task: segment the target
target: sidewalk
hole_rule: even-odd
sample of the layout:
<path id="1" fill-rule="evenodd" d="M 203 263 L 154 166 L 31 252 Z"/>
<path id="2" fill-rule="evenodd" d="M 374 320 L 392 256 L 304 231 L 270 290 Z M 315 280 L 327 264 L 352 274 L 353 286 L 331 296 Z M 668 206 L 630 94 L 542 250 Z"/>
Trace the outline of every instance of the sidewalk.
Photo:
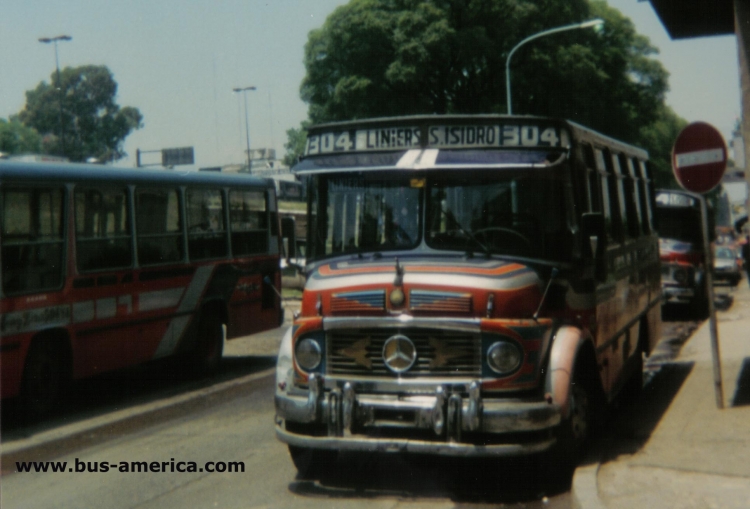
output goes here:
<path id="1" fill-rule="evenodd" d="M 747 281 L 743 280 L 738 288 L 731 292 L 735 302 L 728 310 L 717 312 L 724 398 L 724 409 L 717 408 L 714 386 L 710 331 L 710 323 L 707 319 L 687 342 L 676 360 L 664 368 L 666 374 L 645 391 L 640 403 L 649 405 L 649 390 L 665 392 L 658 385 L 673 385 L 675 393 L 671 401 L 666 401 L 663 413 L 656 417 L 653 429 L 640 436 L 644 443 L 638 450 L 619 455 L 615 454 L 576 469 L 572 491 L 574 504 L 585 509 L 601 507 L 613 509 L 638 508 L 750 508 L 750 292 Z M 635 416 L 632 432 L 636 442 L 639 434 L 639 416 Z M 680 372 L 684 377 L 680 385 Z"/>

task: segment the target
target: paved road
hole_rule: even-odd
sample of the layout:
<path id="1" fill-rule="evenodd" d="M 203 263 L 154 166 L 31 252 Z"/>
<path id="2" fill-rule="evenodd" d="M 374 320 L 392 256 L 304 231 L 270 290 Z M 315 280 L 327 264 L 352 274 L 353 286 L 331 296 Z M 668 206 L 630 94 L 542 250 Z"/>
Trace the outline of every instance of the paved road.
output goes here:
<path id="1" fill-rule="evenodd" d="M 104 443 L 56 458 L 67 463 L 64 473 L 16 473 L 2 477 L 2 508 L 121 508 L 250 507 L 478 507 L 505 502 L 517 507 L 569 507 L 567 495 L 544 501 L 541 488 L 529 482 L 529 470 L 520 473 L 517 462 L 493 471 L 455 462 L 440 464 L 434 462 L 408 463 L 388 458 L 350 457 L 340 461 L 340 477 L 313 483 L 297 481 L 295 471 L 284 445 L 275 440 L 273 432 L 272 380 L 267 376 L 245 394 L 229 402 L 206 408 L 155 426 L 115 437 Z M 124 464 L 132 469 L 132 462 L 160 463 L 159 468 L 179 469 L 179 462 L 196 462 L 196 472 L 124 473 L 117 470 Z M 212 473 L 199 471 L 208 462 L 243 462 L 245 473 Z M 100 464 L 106 460 L 110 471 L 103 472 Z"/>

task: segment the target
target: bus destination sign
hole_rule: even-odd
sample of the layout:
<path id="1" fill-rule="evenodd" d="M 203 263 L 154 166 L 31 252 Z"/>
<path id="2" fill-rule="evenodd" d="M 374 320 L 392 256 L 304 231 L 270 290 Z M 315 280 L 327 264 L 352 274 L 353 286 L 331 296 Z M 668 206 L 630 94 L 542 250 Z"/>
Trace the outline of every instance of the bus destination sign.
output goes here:
<path id="1" fill-rule="evenodd" d="M 416 126 L 342 130 L 325 132 L 309 135 L 307 140 L 306 155 L 310 156 L 335 153 L 371 151 L 405 150 L 415 148 L 455 149 L 460 148 L 513 148 L 517 147 L 534 148 L 564 148 L 569 146 L 569 137 L 566 131 L 556 126 L 509 124 L 488 124 L 484 125 L 434 125 L 427 128 L 427 140 L 422 141 L 422 128 Z"/>

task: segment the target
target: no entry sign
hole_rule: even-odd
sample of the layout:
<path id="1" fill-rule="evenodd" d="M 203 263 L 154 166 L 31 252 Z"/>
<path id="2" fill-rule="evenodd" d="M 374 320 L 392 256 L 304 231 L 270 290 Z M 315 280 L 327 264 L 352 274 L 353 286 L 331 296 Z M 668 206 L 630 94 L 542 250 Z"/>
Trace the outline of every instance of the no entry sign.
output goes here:
<path id="1" fill-rule="evenodd" d="M 705 193 L 711 190 L 719 184 L 726 168 L 727 160 L 727 149 L 723 138 L 716 128 L 704 122 L 696 122 L 690 124 L 681 131 L 675 142 L 672 153 L 672 168 L 678 183 L 686 190 L 698 193 Z"/>

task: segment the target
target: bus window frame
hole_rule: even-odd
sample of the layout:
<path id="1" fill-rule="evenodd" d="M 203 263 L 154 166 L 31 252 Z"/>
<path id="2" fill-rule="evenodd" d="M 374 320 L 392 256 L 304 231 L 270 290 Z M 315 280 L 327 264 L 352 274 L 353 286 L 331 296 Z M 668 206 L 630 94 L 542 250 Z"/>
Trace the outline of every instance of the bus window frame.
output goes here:
<path id="1" fill-rule="evenodd" d="M 73 233 L 73 243 L 75 251 L 75 270 L 80 274 L 91 274 L 132 269 L 136 267 L 136 260 L 133 205 L 131 186 L 125 185 L 93 182 L 89 183 L 82 179 L 72 183 L 71 191 L 72 201 L 72 211 L 74 228 Z M 125 235 L 111 237 L 106 235 L 102 237 L 80 237 L 78 230 L 78 203 L 77 196 L 80 189 L 87 191 L 95 191 L 100 192 L 116 190 L 123 190 L 125 194 L 125 217 L 127 221 L 126 231 L 130 232 L 127 236 L 129 249 L 130 263 L 126 265 L 121 265 L 86 269 L 81 267 L 80 242 L 89 243 L 100 242 L 114 238 L 126 238 Z"/>
<path id="2" fill-rule="evenodd" d="M 166 185 L 148 185 L 139 184 L 131 187 L 133 217 L 136 260 L 136 266 L 140 268 L 150 268 L 185 263 L 187 262 L 186 228 L 184 202 L 184 197 L 181 187 L 176 185 L 172 186 Z M 141 190 L 146 191 L 160 191 L 175 192 L 178 200 L 177 205 L 179 228 L 177 233 L 169 233 L 145 234 L 145 237 L 139 232 L 138 224 L 137 201 L 137 196 Z M 139 242 L 142 238 L 154 238 L 177 237 L 178 235 L 180 239 L 181 256 L 177 259 L 164 262 L 144 264 L 141 259 L 139 246 Z"/>
<path id="3" fill-rule="evenodd" d="M 607 157 L 610 152 L 605 148 L 595 147 L 594 151 L 597 168 L 599 175 L 599 185 L 603 215 L 608 246 L 616 245 L 622 242 L 621 230 L 622 228 L 622 222 L 619 211 L 619 207 L 617 200 L 616 186 L 614 182 L 614 176 L 611 172 L 611 164 L 607 163 L 608 158 L 611 162 L 611 157 Z"/>
<path id="4" fill-rule="evenodd" d="M 218 186 L 198 186 L 190 185 L 185 187 L 183 192 L 185 197 L 185 227 L 186 231 L 188 248 L 186 254 L 188 263 L 196 263 L 226 259 L 232 257 L 231 244 L 229 237 L 229 217 L 227 203 L 228 198 L 226 188 Z M 189 211 L 190 203 L 190 192 L 197 190 L 202 192 L 211 191 L 218 191 L 221 199 L 221 214 L 219 214 L 223 222 L 223 227 L 218 230 L 207 230 L 195 232 L 189 231 L 192 227 L 201 225 L 191 225 Z M 190 250 L 190 244 L 191 238 L 202 238 L 209 239 L 213 236 L 218 238 L 219 234 L 223 235 L 224 252 L 218 255 L 201 257 L 193 256 Z M 215 245 L 219 245 L 218 241 Z"/>
<path id="5" fill-rule="evenodd" d="M 654 213 L 652 204 L 655 202 L 655 191 L 651 183 L 651 177 L 650 170 L 646 161 L 637 159 L 637 163 L 638 169 L 636 170 L 640 175 L 639 183 L 641 184 L 641 198 L 645 206 L 645 213 L 643 219 L 644 223 L 643 228 L 644 233 L 654 233 Z"/>
<path id="6" fill-rule="evenodd" d="M 20 290 L 16 292 L 5 292 L 5 273 L 0 266 L 0 297 L 6 297 L 13 298 L 33 294 L 61 291 L 65 286 L 66 281 L 69 276 L 68 265 L 70 247 L 68 242 L 69 228 L 69 219 L 68 215 L 70 195 L 69 186 L 63 183 L 50 184 L 31 181 L 27 181 L 20 185 L 14 183 L 0 187 L 0 211 L 4 220 L 0 227 L 0 262 L 2 258 L 1 250 L 6 246 L 6 235 L 4 231 L 5 209 L 5 195 L 6 191 L 57 190 L 61 191 L 60 215 L 61 229 L 59 240 L 53 242 L 61 245 L 59 276 L 59 281 L 58 285 L 41 289 Z M 31 241 L 24 244 L 29 245 L 49 244 L 54 241 L 47 241 L 35 242 Z"/>

